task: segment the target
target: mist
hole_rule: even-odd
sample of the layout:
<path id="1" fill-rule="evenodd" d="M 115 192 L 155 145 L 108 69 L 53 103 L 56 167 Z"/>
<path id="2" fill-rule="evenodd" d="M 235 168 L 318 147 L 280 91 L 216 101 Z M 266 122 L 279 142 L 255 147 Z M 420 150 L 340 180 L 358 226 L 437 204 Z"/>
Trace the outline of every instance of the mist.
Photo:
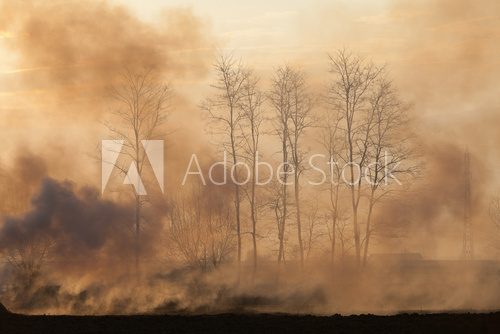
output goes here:
<path id="1" fill-rule="evenodd" d="M 0 1 L 0 48 L 13 55 L 5 63 L 13 68 L 0 73 L 0 195 L 0 286 L 0 300 L 12 310 L 33 314 L 93 314 L 274 312 L 314 314 L 395 313 L 406 311 L 495 310 L 500 307 L 498 279 L 500 230 L 491 206 L 500 186 L 496 171 L 499 112 L 498 75 L 499 6 L 496 1 L 443 0 L 418 2 L 396 1 L 379 6 L 317 1 L 317 5 L 246 20 L 256 26 L 271 19 L 287 33 L 271 31 L 258 43 L 259 28 L 220 33 L 221 25 L 196 7 L 160 8 L 154 21 L 115 1 L 15 1 Z M 374 178 L 371 161 L 396 169 L 401 185 L 393 181 L 380 187 L 361 183 L 313 186 L 308 181 L 318 176 L 306 163 L 317 152 L 344 163 L 356 163 L 366 170 L 365 178 Z M 239 161 L 254 167 L 256 155 L 277 171 L 288 163 L 290 185 L 283 185 L 284 174 L 275 173 L 270 183 L 259 187 L 255 182 L 242 168 L 222 186 L 215 183 L 234 171 Z M 107 186 L 101 189 L 101 140 L 105 139 L 126 139 Z M 164 140 L 165 192 L 159 187 L 151 159 L 139 142 L 143 139 Z M 136 166 L 148 195 L 140 196 L 126 169 Z M 328 169 L 329 177 L 355 176 L 353 171 Z M 359 100 L 344 93 L 355 85 L 362 96 Z M 473 252 L 464 252 L 465 234 L 473 240 Z M 346 74 L 358 75 L 350 86 L 340 79 Z M 383 162 L 381 151 L 390 151 L 394 160 Z M 224 170 L 220 163 L 226 152 L 228 164 Z"/>

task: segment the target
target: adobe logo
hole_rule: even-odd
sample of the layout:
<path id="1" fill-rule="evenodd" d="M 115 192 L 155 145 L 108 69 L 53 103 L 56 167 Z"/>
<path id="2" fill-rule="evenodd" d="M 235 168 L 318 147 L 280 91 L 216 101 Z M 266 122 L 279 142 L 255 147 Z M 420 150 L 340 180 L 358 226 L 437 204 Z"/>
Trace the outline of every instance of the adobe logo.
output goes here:
<path id="1" fill-rule="evenodd" d="M 101 190 L 103 194 L 114 168 L 118 168 L 117 163 L 119 157 L 125 144 L 125 140 L 102 140 L 101 147 L 101 165 L 102 169 L 101 184 Z M 164 192 L 164 140 L 141 140 L 142 147 L 144 148 L 145 156 L 149 161 L 155 177 L 158 182 L 163 194 Z M 129 184 L 133 185 L 137 195 L 147 195 L 138 167 L 135 160 L 132 160 L 127 170 L 120 169 L 126 174 L 122 184 Z"/>

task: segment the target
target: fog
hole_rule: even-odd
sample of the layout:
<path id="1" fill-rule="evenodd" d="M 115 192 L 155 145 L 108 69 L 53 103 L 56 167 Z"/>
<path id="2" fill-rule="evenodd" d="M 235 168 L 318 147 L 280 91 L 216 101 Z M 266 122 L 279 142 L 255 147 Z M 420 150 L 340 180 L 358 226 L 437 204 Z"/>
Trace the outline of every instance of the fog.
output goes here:
<path id="1" fill-rule="evenodd" d="M 112 1 L 66 2 L 0 1 L 0 55 L 9 53 L 11 70 L 0 72 L 0 270 L 1 302 L 16 312 L 79 314 L 270 312 L 329 314 L 375 313 L 390 314 L 404 311 L 481 310 L 498 309 L 499 234 L 496 208 L 491 204 L 499 190 L 497 144 L 500 100 L 497 90 L 500 65 L 497 59 L 500 33 L 497 1 L 441 0 L 437 1 L 390 1 L 385 5 L 316 2 L 315 7 L 304 4 L 304 11 L 285 14 L 287 25 L 274 16 L 291 48 L 284 47 L 270 37 L 265 47 L 253 38 L 234 40 L 218 33 L 215 18 L 202 16 L 196 7 L 158 8 L 157 20 L 143 18 L 132 9 Z M 369 169 L 373 159 L 396 170 L 401 185 L 393 180 L 375 188 L 366 183 L 311 186 L 319 175 L 307 162 L 313 154 L 330 155 L 342 164 L 356 163 L 367 169 L 365 177 L 374 178 Z M 221 180 L 236 162 L 252 165 L 255 155 L 275 169 L 274 181 L 262 186 L 237 185 L 246 175 L 241 167 L 237 178 L 219 186 L 209 179 Z M 101 189 L 101 140 L 105 139 L 123 139 L 127 141 L 106 189 Z M 139 144 L 144 138 L 165 140 L 165 192 L 158 186 L 149 158 Z M 131 161 L 138 165 L 148 195 L 138 197 L 132 184 L 122 184 Z M 472 226 L 473 254 L 463 254 L 464 220 Z M 284 187 L 279 167 L 285 160 L 299 173 L 289 172 L 290 185 Z M 126 129 L 129 120 L 143 121 L 146 126 Z M 227 168 L 209 166 L 223 160 L 225 150 L 228 162 Z M 381 151 L 389 151 L 394 161 L 384 163 Z M 345 175 L 322 164 L 338 180 Z M 465 151 L 470 156 L 470 174 L 465 171 Z M 165 100 L 160 99 L 156 87 L 165 87 Z M 467 179 L 470 183 L 470 200 L 465 197 Z M 345 73 L 355 77 L 346 85 Z M 255 41 L 252 48 L 241 44 Z M 198 165 L 191 164 L 195 154 Z"/>

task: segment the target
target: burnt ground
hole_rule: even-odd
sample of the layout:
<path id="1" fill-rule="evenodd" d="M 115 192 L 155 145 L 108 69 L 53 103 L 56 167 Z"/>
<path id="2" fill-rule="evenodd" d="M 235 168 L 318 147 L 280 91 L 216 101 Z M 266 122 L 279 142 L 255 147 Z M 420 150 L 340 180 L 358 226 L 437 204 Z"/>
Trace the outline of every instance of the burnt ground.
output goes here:
<path id="1" fill-rule="evenodd" d="M 62 333 L 66 334 L 89 333 L 228 333 L 364 333 L 500 333 L 500 312 L 494 313 L 473 314 L 469 313 L 459 314 L 402 314 L 390 316 L 357 315 L 353 316 L 342 316 L 338 315 L 326 317 L 312 316 L 301 316 L 281 314 L 230 314 L 208 315 L 146 315 L 124 316 L 30 316 L 4 313 L 0 315 L 0 334 L 21 333 Z"/>

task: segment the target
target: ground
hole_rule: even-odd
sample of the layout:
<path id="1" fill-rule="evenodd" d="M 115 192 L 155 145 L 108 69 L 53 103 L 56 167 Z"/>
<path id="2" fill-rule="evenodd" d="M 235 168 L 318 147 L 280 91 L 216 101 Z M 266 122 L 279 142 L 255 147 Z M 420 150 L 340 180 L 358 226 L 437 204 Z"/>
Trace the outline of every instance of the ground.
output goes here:
<path id="1" fill-rule="evenodd" d="M 23 333 L 69 333 L 73 334 L 84 333 L 202 333 L 284 333 L 288 334 L 297 333 L 452 333 L 500 333 L 500 312 L 492 313 L 472 314 L 468 313 L 410 314 L 402 314 L 390 316 L 378 316 L 368 315 L 346 316 L 335 315 L 326 317 L 310 316 L 301 316 L 282 314 L 230 314 L 208 315 L 148 315 L 126 316 L 30 316 L 11 314 L 1 310 L 0 304 L 0 334 Z"/>

